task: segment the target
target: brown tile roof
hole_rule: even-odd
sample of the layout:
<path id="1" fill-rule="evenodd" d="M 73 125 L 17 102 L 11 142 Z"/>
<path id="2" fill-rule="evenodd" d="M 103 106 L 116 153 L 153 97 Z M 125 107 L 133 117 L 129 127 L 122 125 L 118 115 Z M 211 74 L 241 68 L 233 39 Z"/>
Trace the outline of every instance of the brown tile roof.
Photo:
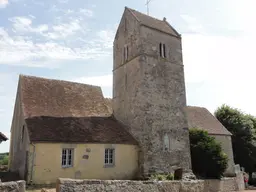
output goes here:
<path id="1" fill-rule="evenodd" d="M 180 37 L 180 34 L 166 21 L 157 19 L 148 15 L 142 13 L 130 8 L 126 7 L 136 18 L 140 23 L 144 25 L 161 31 L 172 35 L 175 36 Z"/>
<path id="2" fill-rule="evenodd" d="M 101 87 L 84 84 L 60 80 L 48 79 L 39 77 L 29 76 L 20 75 L 20 86 L 21 100 L 23 108 L 25 118 L 29 117 L 38 116 L 68 117 L 78 117 L 101 116 L 108 116 L 110 115 L 103 96 L 102 92 Z"/>
<path id="3" fill-rule="evenodd" d="M 232 135 L 217 119 L 217 118 L 212 115 L 207 109 L 202 107 L 188 106 L 186 109 L 186 111 L 188 119 L 188 124 L 189 128 L 196 128 L 194 127 L 200 128 L 204 130 L 208 131 L 209 134 L 216 135 Z"/>
<path id="4" fill-rule="evenodd" d="M 7 141 L 8 139 L 1 131 L 0 134 L 0 141 Z"/>
<path id="5" fill-rule="evenodd" d="M 35 117 L 29 118 L 25 120 L 27 125 L 31 142 L 46 142 L 85 143 L 93 143 L 132 144 L 137 144 L 137 142 L 126 130 L 122 124 L 111 116 L 109 117 L 47 117 Z"/>
<path id="6" fill-rule="evenodd" d="M 109 112 L 110 113 L 112 114 L 113 110 L 112 109 L 112 98 L 105 98 L 105 102 Z"/>

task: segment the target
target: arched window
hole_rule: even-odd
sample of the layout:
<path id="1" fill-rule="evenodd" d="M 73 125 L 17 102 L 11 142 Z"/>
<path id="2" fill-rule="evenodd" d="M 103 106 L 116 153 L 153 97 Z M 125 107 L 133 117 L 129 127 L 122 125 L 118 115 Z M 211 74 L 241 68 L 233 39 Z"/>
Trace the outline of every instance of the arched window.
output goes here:
<path id="1" fill-rule="evenodd" d="M 169 142 L 169 138 L 167 134 L 165 134 L 164 137 L 164 151 L 169 151 L 170 146 Z"/>

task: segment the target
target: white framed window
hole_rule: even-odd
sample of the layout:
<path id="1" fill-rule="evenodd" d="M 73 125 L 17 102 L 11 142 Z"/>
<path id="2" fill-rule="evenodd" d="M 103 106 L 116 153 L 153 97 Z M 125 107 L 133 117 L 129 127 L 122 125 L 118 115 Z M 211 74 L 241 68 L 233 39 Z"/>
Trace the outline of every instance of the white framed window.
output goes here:
<path id="1" fill-rule="evenodd" d="M 69 148 L 69 150 L 67 147 L 66 149 L 62 149 L 62 167 L 72 167 L 73 165 L 74 153 L 74 149 Z"/>
<path id="2" fill-rule="evenodd" d="M 112 148 L 106 148 L 105 151 L 105 160 L 104 161 L 105 165 L 114 165 L 114 154 L 115 150 Z"/>
<path id="3" fill-rule="evenodd" d="M 163 139 L 164 141 L 164 151 L 169 151 L 170 149 L 170 145 L 169 138 L 167 134 L 165 134 Z"/>
<path id="4" fill-rule="evenodd" d="M 160 43 L 159 46 L 159 51 L 160 57 L 165 58 L 166 58 L 166 45 L 162 43 Z"/>
<path id="5" fill-rule="evenodd" d="M 124 48 L 124 57 L 123 55 L 124 59 L 124 61 L 125 63 L 128 59 L 128 54 L 129 48 L 128 50 L 128 45 L 125 45 Z"/>

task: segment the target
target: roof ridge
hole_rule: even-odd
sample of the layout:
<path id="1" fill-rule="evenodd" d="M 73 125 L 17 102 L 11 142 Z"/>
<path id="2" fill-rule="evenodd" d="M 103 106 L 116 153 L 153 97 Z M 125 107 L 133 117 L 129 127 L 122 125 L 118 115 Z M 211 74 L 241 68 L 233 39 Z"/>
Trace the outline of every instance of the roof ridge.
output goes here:
<path id="1" fill-rule="evenodd" d="M 164 21 L 158 18 L 148 15 L 144 13 L 128 7 L 125 7 L 132 12 L 133 12 L 133 11 L 138 12 L 138 13 L 151 18 L 159 21 L 164 22 Z M 135 13 L 133 13 L 133 14 L 134 14 Z"/>
<path id="2" fill-rule="evenodd" d="M 132 12 L 136 10 L 134 10 L 126 6 L 125 9 L 127 9 L 135 18 L 140 24 L 141 22 L 137 16 Z"/>
<path id="3" fill-rule="evenodd" d="M 77 82 L 68 80 L 56 79 L 52 78 L 42 77 L 32 75 L 28 75 L 20 74 L 19 77 L 20 79 L 24 78 L 37 79 L 46 80 L 50 81 L 63 82 L 75 84 L 89 86 L 100 88 L 100 86 L 89 84 Z"/>

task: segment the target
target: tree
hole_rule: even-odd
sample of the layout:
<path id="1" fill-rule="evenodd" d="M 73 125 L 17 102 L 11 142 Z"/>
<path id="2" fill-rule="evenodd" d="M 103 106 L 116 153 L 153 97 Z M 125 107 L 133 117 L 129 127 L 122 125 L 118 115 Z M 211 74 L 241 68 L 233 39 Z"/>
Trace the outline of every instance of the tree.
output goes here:
<path id="1" fill-rule="evenodd" d="M 218 179 L 222 177 L 228 165 L 228 158 L 226 154 L 223 152 L 220 142 L 219 144 L 213 137 L 209 136 L 207 132 L 203 130 L 195 128 L 189 130 L 190 144 L 191 153 L 192 165 L 193 172 L 198 176 L 205 178 L 216 178 Z"/>
<path id="2" fill-rule="evenodd" d="M 256 157 L 255 136 L 256 124 L 256 120 L 253 116 L 246 114 L 235 108 L 230 108 L 232 107 L 225 105 L 220 106 L 215 112 L 215 115 L 218 120 L 232 133 L 232 141 L 234 157 L 234 160 L 236 164 L 240 164 L 240 166 L 244 167 L 247 172 L 252 172 L 256 170 Z"/>
<path id="3" fill-rule="evenodd" d="M 6 155 L 3 157 L 4 158 L 0 160 L 0 165 L 8 165 L 9 157 L 10 156 Z"/>

